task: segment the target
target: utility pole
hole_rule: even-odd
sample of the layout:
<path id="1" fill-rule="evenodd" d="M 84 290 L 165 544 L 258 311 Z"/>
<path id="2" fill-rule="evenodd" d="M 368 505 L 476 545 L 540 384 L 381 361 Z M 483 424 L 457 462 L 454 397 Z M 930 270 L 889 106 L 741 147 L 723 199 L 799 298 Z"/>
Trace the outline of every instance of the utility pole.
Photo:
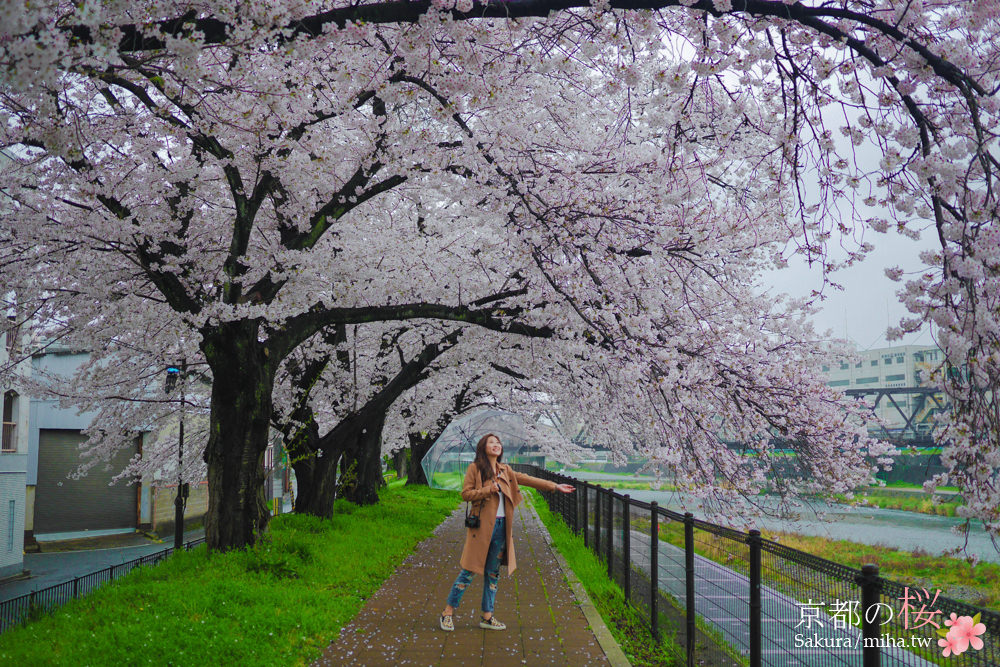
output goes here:
<path id="1" fill-rule="evenodd" d="M 181 408 L 179 420 L 179 433 L 177 467 L 177 491 L 175 497 L 175 527 L 174 546 L 175 550 L 179 550 L 183 544 L 184 522 L 184 513 L 189 490 L 188 485 L 183 482 L 182 468 L 183 464 L 184 429 L 184 386 L 183 382 L 186 372 L 186 360 L 182 360 L 180 365 L 168 367 L 167 372 L 166 389 L 167 393 L 171 392 L 181 379 L 180 402 Z"/>

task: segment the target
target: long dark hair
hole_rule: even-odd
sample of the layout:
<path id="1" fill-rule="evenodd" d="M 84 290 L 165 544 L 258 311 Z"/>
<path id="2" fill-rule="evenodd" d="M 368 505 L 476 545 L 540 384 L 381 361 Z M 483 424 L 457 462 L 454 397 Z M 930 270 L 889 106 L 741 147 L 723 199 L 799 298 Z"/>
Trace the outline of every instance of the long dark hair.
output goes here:
<path id="1" fill-rule="evenodd" d="M 480 471 L 481 481 L 485 483 L 488 480 L 494 478 L 494 473 L 493 466 L 491 466 L 486 451 L 486 443 L 490 437 L 495 437 L 500 441 L 502 447 L 502 442 L 496 434 L 488 433 L 479 440 L 476 447 L 476 454 L 474 463 Z M 497 460 L 497 462 L 502 462 L 503 450 Z"/>

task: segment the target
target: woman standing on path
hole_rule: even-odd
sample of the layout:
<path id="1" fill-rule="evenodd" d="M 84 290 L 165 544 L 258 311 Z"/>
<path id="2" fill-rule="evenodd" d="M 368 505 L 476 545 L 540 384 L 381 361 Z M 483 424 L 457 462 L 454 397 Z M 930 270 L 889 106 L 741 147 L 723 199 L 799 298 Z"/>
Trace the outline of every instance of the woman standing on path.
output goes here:
<path id="1" fill-rule="evenodd" d="M 446 631 L 454 631 L 453 613 L 475 574 L 485 575 L 480 628 L 502 631 L 507 627 L 493 616 L 493 612 L 498 583 L 500 564 L 507 565 L 509 574 L 516 569 L 516 561 L 512 537 L 513 509 L 523 500 L 519 488 L 520 484 L 544 491 L 574 492 L 575 487 L 569 484 L 560 484 L 522 474 L 501 463 L 503 449 L 499 437 L 487 433 L 477 444 L 475 461 L 467 468 L 462 490 L 462 500 L 472 503 L 480 520 L 478 528 L 467 528 L 466 539 L 461 558 L 461 571 L 452 588 L 440 620 L 440 627 Z"/>

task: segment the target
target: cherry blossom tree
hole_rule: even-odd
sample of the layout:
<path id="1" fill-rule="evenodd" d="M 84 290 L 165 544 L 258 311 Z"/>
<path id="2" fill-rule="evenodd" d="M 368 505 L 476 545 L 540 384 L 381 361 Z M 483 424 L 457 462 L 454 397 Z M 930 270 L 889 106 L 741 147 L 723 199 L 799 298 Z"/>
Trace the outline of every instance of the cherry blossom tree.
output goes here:
<path id="1" fill-rule="evenodd" d="M 538 402 L 519 384 L 529 378 L 493 360 L 520 356 L 520 344 L 474 328 L 410 324 L 404 327 L 371 325 L 335 330 L 321 340 L 309 341 L 288 358 L 286 376 L 278 378 L 274 424 L 281 431 L 298 479 L 297 511 L 330 517 L 336 496 L 361 504 L 378 502 L 377 489 L 382 485 L 381 460 L 384 455 L 410 447 L 414 482 L 424 479 L 419 461 L 452 419 L 478 407 L 500 407 L 525 415 L 530 424 L 536 421 Z M 568 442 L 537 433 L 535 441 L 544 451 L 564 458 L 570 455 Z M 314 345 L 329 346 L 324 350 L 315 350 Z"/>
<path id="2" fill-rule="evenodd" d="M 815 379 L 816 340 L 794 307 L 783 310 L 760 297 L 753 278 L 763 267 L 784 262 L 780 247 L 793 247 L 832 272 L 828 243 L 846 241 L 852 261 L 866 252 L 862 231 L 935 229 L 942 244 L 926 275 L 908 284 L 906 298 L 916 316 L 904 328 L 934 318 L 952 371 L 943 374 L 957 408 L 948 459 L 969 497 L 968 512 L 998 530 L 996 387 L 999 372 L 994 168 L 996 17 L 988 4 L 720 2 L 471 2 L 328 4 L 319 14 L 312 3 L 180 3 L 51 3 L 4 9 L 2 141 L 20 152 L 1 184 L 17 206 L 4 219 L 4 266 L 32 266 L 25 278 L 4 276 L 42 317 L 81 332 L 170 321 L 197 343 L 212 380 L 209 435 L 205 453 L 211 495 L 206 530 L 213 549 L 247 545 L 267 519 L 257 500 L 275 380 L 288 355 L 320 332 L 375 322 L 437 319 L 547 342 L 521 371 L 567 388 L 566 410 L 607 409 L 606 440 L 655 443 L 657 461 L 676 466 L 685 484 L 705 485 L 727 477 L 734 493 L 764 486 L 771 433 L 799 442 L 806 476 L 788 482 L 794 491 L 816 484 L 839 488 L 865 479 L 867 440 L 840 400 Z M 875 144 L 884 158 L 876 170 L 838 149 L 838 131 L 856 145 Z M 438 234 L 401 253 L 405 224 L 438 224 Z M 720 446 L 720 428 L 746 443 L 746 452 Z M 884 209 L 884 216 L 861 220 L 861 203 Z"/>
<path id="3" fill-rule="evenodd" d="M 459 327 L 443 333 L 433 332 L 434 340 L 426 341 L 426 332 L 414 342 L 412 327 L 386 331 L 382 336 L 368 336 L 359 341 L 357 327 L 350 335 L 341 327 L 326 337 L 333 349 L 318 351 L 305 345 L 288 359 L 288 411 L 276 410 L 274 420 L 281 432 L 298 480 L 297 511 L 324 516 L 332 515 L 334 498 L 339 496 L 360 504 L 375 504 L 381 481 L 382 432 L 389 408 L 399 396 L 426 378 L 433 364 L 455 346 L 464 331 Z M 364 349 L 372 339 L 376 342 L 374 349 Z M 413 348 L 415 342 L 418 348 L 409 354 L 403 348 Z M 341 471 L 339 483 L 337 477 L 338 465 Z"/>

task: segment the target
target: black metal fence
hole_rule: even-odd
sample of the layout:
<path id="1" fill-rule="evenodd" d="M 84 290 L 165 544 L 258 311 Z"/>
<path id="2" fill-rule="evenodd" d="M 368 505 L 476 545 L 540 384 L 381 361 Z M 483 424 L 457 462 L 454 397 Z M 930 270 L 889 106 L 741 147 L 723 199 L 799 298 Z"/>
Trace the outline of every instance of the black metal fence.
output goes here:
<path id="1" fill-rule="evenodd" d="M 175 551 L 172 546 L 161 551 L 115 565 L 39 590 L 0 602 L 0 634 L 19 624 L 25 624 L 42 614 L 50 612 L 72 600 L 84 596 L 103 584 L 121 577 L 138 567 L 157 563 L 169 557 Z M 205 542 L 204 537 L 185 543 L 184 549 L 188 550 Z"/>
<path id="2" fill-rule="evenodd" d="M 597 485 L 530 466 L 515 465 L 522 473 L 576 486 L 575 494 L 543 493 L 548 505 L 607 564 L 609 576 L 619 584 L 631 604 L 643 610 L 653 636 L 659 636 L 663 617 L 671 619 L 679 641 L 686 647 L 688 665 L 694 665 L 704 651 L 717 651 L 696 639 L 700 632 L 721 638 L 753 666 L 879 667 L 949 665 L 956 667 L 997 667 L 1000 663 L 1000 614 L 880 577 L 874 564 L 855 569 L 762 538 L 758 531 L 741 532 L 634 499 Z M 944 657 L 938 629 L 951 630 L 944 622 L 978 615 L 981 626 L 970 626 L 978 642 L 966 642 L 964 652 Z"/>

